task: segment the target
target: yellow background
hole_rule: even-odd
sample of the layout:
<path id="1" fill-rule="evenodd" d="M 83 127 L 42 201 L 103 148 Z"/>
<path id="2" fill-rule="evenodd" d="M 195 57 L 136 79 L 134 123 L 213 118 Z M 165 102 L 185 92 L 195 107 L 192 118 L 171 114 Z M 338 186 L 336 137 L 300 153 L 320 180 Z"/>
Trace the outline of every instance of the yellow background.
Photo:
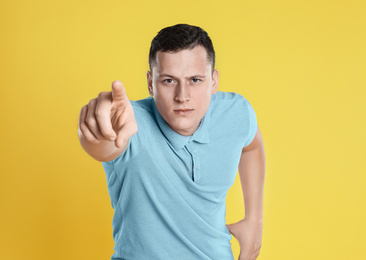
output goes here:
<path id="1" fill-rule="evenodd" d="M 151 40 L 161 28 L 178 23 L 187 23 L 202 26 L 212 38 L 217 54 L 217 67 L 220 71 L 219 90 L 239 92 L 248 99 L 256 111 L 266 150 L 266 174 L 264 200 L 264 219 L 262 249 L 258 259 L 280 260 L 325 259 L 366 259 L 365 244 L 366 225 L 365 192 L 365 166 L 366 2 L 362 0 L 254 1 L 200 1 L 196 0 L 174 1 L 70 1 L 8 1 L 1 1 L 0 12 L 1 29 L 0 52 L 1 169 L 0 182 L 0 259 L 109 259 L 113 252 L 112 223 L 113 210 L 111 206 L 102 165 L 88 156 L 79 145 L 77 130 L 79 112 L 82 106 L 102 91 L 110 91 L 110 83 L 117 78 L 123 82 L 131 99 L 135 100 L 147 97 L 146 72 L 148 68 L 147 57 Z M 245 216 L 239 177 L 227 197 L 227 223 L 236 222 Z M 233 249 L 236 259 L 239 253 L 238 243 L 233 239 Z"/>

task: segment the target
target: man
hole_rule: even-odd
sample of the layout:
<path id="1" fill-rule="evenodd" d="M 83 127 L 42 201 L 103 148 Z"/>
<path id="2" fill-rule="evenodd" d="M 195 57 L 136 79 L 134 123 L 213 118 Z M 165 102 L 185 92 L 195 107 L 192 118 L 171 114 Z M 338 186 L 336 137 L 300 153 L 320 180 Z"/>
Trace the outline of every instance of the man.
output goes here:
<path id="1" fill-rule="evenodd" d="M 111 92 L 103 92 L 81 109 L 78 133 L 81 145 L 89 155 L 103 164 L 107 177 L 107 183 L 112 205 L 115 210 L 113 221 L 113 234 L 115 243 L 113 259 L 233 259 L 230 241 L 233 234 L 237 239 L 241 248 L 239 259 L 252 260 L 257 258 L 261 246 L 263 209 L 263 191 L 265 164 L 263 141 L 258 127 L 255 113 L 249 102 L 242 95 L 217 91 L 219 74 L 215 68 L 215 53 L 210 39 L 206 32 L 199 27 L 183 24 L 179 24 L 161 30 L 151 43 L 149 58 L 150 69 L 147 73 L 148 89 L 151 97 L 137 101 L 130 101 L 121 81 L 113 81 Z M 233 183 L 238 169 L 241 179 L 245 204 L 245 218 L 237 223 L 226 225 L 225 216 L 225 201 L 228 190 Z"/>

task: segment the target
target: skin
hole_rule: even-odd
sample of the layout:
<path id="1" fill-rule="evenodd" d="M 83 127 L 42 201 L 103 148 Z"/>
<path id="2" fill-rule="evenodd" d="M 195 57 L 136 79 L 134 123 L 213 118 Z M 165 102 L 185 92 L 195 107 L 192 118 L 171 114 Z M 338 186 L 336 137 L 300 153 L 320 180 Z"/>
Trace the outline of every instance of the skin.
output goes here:
<path id="1" fill-rule="evenodd" d="M 182 135 L 192 135 L 198 127 L 209 106 L 212 94 L 216 93 L 218 85 L 218 70 L 212 71 L 211 63 L 208 60 L 206 50 L 201 46 L 197 46 L 190 50 L 188 49 L 177 52 L 157 52 L 156 63 L 151 72 L 147 71 L 148 88 L 150 95 L 154 97 L 155 103 L 158 110 L 167 123 L 173 130 Z"/>
<path id="2" fill-rule="evenodd" d="M 259 254 L 262 242 L 263 216 L 263 197 L 265 174 L 265 154 L 263 141 L 261 133 L 258 126 L 255 138 L 253 140 L 247 147 L 243 148 L 238 168 L 240 177 L 244 200 L 245 208 L 245 215 L 244 219 L 232 224 L 227 225 L 230 232 L 238 241 L 240 246 L 240 251 L 239 260 L 256 260 Z"/>
<path id="3" fill-rule="evenodd" d="M 173 130 L 182 135 L 192 135 L 198 127 L 209 106 L 212 94 L 217 93 L 219 72 L 212 69 L 205 50 L 201 45 L 189 50 L 183 50 L 176 52 L 158 52 L 152 71 L 147 71 L 148 91 L 154 98 L 157 109 L 167 123 Z M 111 92 L 101 92 L 97 98 L 91 100 L 80 111 L 78 135 L 81 145 L 88 154 L 98 161 L 109 161 L 115 159 L 126 149 L 129 138 L 138 131 L 132 107 L 123 85 L 120 81 L 113 81 Z M 261 247 L 263 219 L 263 193 L 265 170 L 265 158 L 263 141 L 261 133 L 258 127 L 255 138 L 247 147 L 243 148 L 240 161 L 238 166 L 245 204 L 245 218 L 235 223 L 227 225 L 228 230 L 238 241 L 240 245 L 240 251 L 239 260 L 253 260 L 257 259 Z"/>
<path id="4" fill-rule="evenodd" d="M 118 157 L 127 147 L 129 138 L 136 133 L 138 129 L 132 106 L 128 98 L 123 85 L 120 81 L 117 80 L 112 83 L 112 92 L 101 92 L 97 98 L 90 100 L 88 104 L 83 107 L 80 112 L 78 134 L 81 145 L 90 156 L 99 161 L 104 162 L 112 160 Z"/>

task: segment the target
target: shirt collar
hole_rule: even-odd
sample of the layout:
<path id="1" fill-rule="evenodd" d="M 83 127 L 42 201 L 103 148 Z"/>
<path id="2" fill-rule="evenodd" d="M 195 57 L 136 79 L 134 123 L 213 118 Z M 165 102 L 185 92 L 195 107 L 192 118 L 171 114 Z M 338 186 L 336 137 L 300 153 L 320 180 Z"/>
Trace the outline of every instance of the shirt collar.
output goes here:
<path id="1" fill-rule="evenodd" d="M 210 105 L 206 113 L 202 119 L 199 126 L 195 132 L 190 136 L 185 136 L 180 134 L 176 132 L 168 125 L 164 119 L 160 114 L 157 109 L 155 104 L 155 100 L 151 97 L 151 104 L 153 112 L 159 127 L 163 134 L 167 139 L 172 146 L 176 150 L 182 149 L 189 141 L 195 141 L 201 143 L 209 143 L 209 138 L 208 127 L 210 118 L 212 103 L 210 101 Z"/>

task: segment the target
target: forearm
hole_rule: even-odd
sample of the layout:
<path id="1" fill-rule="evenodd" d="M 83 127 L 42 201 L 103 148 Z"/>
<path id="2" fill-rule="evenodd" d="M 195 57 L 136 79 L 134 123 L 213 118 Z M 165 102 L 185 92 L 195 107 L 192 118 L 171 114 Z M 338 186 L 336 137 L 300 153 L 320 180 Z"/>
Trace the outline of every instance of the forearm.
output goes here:
<path id="1" fill-rule="evenodd" d="M 239 171 L 243 193 L 245 206 L 245 219 L 251 219 L 261 221 L 263 220 L 263 196 L 265 173 L 265 157 L 263 143 L 250 150 L 244 151 L 243 150 L 239 166 Z"/>
<path id="2" fill-rule="evenodd" d="M 263 225 L 263 195 L 265 172 L 265 159 L 263 142 L 261 134 L 258 127 L 256 135 L 252 143 L 243 149 L 242 152 L 239 164 L 239 172 L 244 199 L 245 207 L 245 217 L 239 221 L 235 223 L 227 225 L 229 231 L 238 241 L 240 245 L 240 251 L 239 260 L 244 259 L 257 259 L 261 245 Z"/>

